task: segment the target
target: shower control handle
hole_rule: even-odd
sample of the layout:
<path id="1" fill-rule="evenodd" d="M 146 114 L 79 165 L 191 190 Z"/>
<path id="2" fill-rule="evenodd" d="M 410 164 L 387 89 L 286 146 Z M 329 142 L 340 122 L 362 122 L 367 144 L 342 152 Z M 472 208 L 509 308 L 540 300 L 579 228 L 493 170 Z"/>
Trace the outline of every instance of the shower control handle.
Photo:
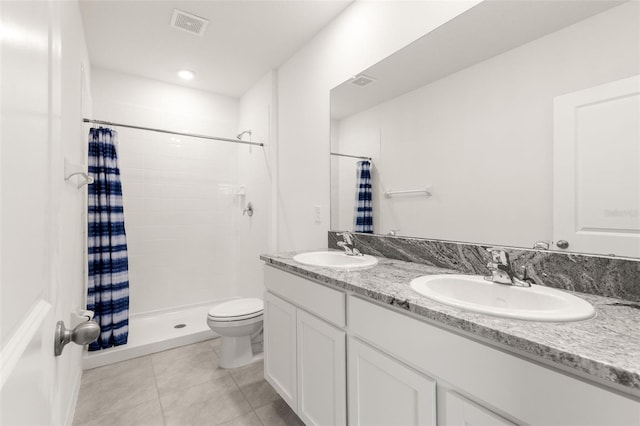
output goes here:
<path id="1" fill-rule="evenodd" d="M 72 341 L 77 344 L 82 345 L 89 344 L 97 339 L 101 330 L 99 324 L 91 319 L 78 325 L 72 330 L 66 329 L 63 321 L 57 321 L 54 340 L 54 350 L 55 356 L 61 356 L 64 346 Z"/>
<path id="2" fill-rule="evenodd" d="M 248 202 L 246 207 L 243 211 L 243 215 L 247 214 L 249 217 L 253 216 L 254 210 L 251 202 Z"/>

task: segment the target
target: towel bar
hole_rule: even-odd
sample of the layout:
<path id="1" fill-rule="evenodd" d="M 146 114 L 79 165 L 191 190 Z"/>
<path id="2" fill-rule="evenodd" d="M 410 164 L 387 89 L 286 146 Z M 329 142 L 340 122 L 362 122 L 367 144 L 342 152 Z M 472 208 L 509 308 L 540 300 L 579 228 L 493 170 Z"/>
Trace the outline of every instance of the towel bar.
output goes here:
<path id="1" fill-rule="evenodd" d="M 429 187 L 422 189 L 403 190 L 399 190 L 395 191 L 389 190 L 384 193 L 385 197 L 389 198 L 394 195 L 415 194 L 423 193 L 428 197 L 432 195 L 430 191 L 430 185 Z"/>

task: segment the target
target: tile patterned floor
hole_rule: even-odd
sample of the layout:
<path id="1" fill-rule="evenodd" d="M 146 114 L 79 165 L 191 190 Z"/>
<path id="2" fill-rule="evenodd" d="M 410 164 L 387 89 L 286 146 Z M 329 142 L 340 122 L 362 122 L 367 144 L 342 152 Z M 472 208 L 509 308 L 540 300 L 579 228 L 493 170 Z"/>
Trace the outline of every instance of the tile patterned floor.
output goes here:
<path id="1" fill-rule="evenodd" d="M 213 425 L 238 426 L 275 426 L 304 425 L 296 415 L 263 378 L 263 363 L 259 362 L 243 367 L 228 370 L 219 368 L 218 361 L 219 338 L 209 341 L 182 347 L 83 372 L 80 394 L 73 423 L 74 426 L 192 426 Z"/>

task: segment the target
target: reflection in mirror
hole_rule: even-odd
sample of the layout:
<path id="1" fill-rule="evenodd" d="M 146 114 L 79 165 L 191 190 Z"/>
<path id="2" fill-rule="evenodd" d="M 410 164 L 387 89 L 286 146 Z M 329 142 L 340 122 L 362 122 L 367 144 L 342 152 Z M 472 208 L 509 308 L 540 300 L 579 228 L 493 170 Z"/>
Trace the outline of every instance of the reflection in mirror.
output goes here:
<path id="1" fill-rule="evenodd" d="M 634 257 L 640 257 L 640 24 L 640 4 L 636 1 L 485 1 L 331 91 L 331 153 L 371 157 L 374 233 L 521 247 L 546 246 L 554 250 Z M 354 230 L 357 158 L 331 155 L 331 229 Z"/>

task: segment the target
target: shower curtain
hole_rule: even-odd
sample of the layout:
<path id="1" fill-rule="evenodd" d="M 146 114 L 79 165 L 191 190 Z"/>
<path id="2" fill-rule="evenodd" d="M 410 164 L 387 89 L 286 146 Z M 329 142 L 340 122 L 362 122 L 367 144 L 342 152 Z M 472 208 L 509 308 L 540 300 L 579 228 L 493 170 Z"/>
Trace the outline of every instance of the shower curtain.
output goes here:
<path id="1" fill-rule="evenodd" d="M 357 163 L 357 185 L 356 189 L 357 193 L 356 204 L 356 208 L 354 214 L 355 218 L 354 231 L 364 233 L 373 233 L 372 193 L 371 176 L 370 170 L 371 164 L 370 162 L 365 160 Z"/>
<path id="2" fill-rule="evenodd" d="M 122 190 L 117 158 L 117 131 L 105 128 L 90 128 L 88 146 L 89 175 L 94 179 L 94 183 L 88 186 L 88 285 L 87 308 L 95 313 L 94 318 L 101 327 L 101 334 L 97 340 L 89 345 L 89 350 L 93 351 L 115 346 L 126 344 L 128 336 L 129 285 L 128 274 L 128 260 L 122 198 Z"/>

